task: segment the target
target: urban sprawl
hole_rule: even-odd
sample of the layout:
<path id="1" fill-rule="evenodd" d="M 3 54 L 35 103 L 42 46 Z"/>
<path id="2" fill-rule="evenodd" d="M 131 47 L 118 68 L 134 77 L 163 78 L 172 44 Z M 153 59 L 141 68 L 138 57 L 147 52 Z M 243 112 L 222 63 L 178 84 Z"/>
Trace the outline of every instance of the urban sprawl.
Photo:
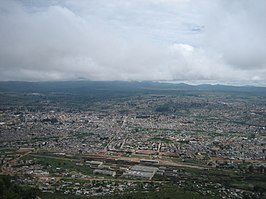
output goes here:
<path id="1" fill-rule="evenodd" d="M 253 177 L 265 176 L 266 162 L 266 104 L 264 98 L 254 97 L 228 97 L 228 95 L 210 92 L 206 94 L 188 95 L 170 95 L 148 94 L 93 102 L 90 106 L 81 110 L 62 106 L 46 99 L 36 104 L 0 106 L 0 161 L 2 173 L 16 177 L 16 183 L 38 188 L 44 192 L 68 194 L 83 196 L 98 196 L 128 193 L 140 191 L 159 191 L 170 184 L 179 188 L 192 190 L 203 195 L 217 196 L 221 198 L 260 198 L 263 193 L 263 186 L 247 181 Z M 241 178 L 240 182 L 246 182 L 251 184 L 246 186 L 238 182 L 229 182 Z M 29 93 L 33 98 L 45 95 L 40 93 Z"/>

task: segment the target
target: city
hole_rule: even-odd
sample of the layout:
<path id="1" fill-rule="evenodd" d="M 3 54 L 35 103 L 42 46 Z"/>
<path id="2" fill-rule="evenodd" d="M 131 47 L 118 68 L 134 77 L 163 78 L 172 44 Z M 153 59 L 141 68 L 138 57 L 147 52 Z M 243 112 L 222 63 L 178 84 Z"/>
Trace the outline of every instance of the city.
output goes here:
<path id="1" fill-rule="evenodd" d="M 0 199 L 266 199 L 266 5 L 266 0 L 61 0 L 0 0 Z"/>
<path id="2" fill-rule="evenodd" d="M 168 95 L 155 93 L 131 95 L 121 98 L 100 99 L 86 104 L 76 101 L 66 102 L 75 105 L 76 109 L 69 109 L 67 104 L 54 103 L 49 93 L 28 93 L 24 100 L 29 96 L 33 102 L 24 106 L 8 101 L 2 103 L 1 112 L 1 141 L 1 169 L 3 174 L 15 176 L 18 183 L 37 188 L 45 193 L 58 193 L 66 195 L 87 196 L 100 196 L 132 193 L 144 191 L 152 192 L 159 191 L 172 186 L 182 190 L 186 188 L 201 195 L 224 198 L 261 198 L 264 194 L 266 159 L 265 137 L 266 133 L 266 114 L 265 95 L 254 96 L 250 93 L 240 93 L 201 91 L 171 91 Z M 9 93 L 2 93 L 2 97 L 8 97 Z"/>

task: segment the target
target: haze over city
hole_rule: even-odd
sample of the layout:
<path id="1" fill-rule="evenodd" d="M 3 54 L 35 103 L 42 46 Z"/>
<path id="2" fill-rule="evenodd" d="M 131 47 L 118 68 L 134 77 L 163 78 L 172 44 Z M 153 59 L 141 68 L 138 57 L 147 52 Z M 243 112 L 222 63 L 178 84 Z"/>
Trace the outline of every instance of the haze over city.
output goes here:
<path id="1" fill-rule="evenodd" d="M 168 81 L 195 83 L 216 83 L 240 85 L 266 85 L 266 32 L 265 13 L 266 1 L 262 0 L 206 0 L 202 1 L 194 0 L 137 0 L 133 1 L 125 0 L 74 0 L 49 0 L 45 1 L 23 0 L 1 0 L 0 7 L 0 81 L 26 81 L 91 80 Z"/>

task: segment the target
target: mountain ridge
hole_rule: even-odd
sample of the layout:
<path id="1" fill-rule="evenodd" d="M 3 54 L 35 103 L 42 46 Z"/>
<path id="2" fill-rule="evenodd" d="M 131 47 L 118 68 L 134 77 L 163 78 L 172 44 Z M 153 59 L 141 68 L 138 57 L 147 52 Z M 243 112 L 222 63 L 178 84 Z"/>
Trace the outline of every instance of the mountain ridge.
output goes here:
<path id="1" fill-rule="evenodd" d="M 105 90 L 112 90 L 116 91 L 131 90 L 172 90 L 203 91 L 218 91 L 241 92 L 262 92 L 266 94 L 266 87 L 249 86 L 235 86 L 219 84 L 211 85 L 213 84 L 205 84 L 193 85 L 185 83 L 169 83 L 146 81 L 83 81 L 53 81 L 37 82 L 15 81 L 0 81 L 0 92 L 78 92 L 82 92 L 88 90 L 98 90 L 96 91 Z"/>

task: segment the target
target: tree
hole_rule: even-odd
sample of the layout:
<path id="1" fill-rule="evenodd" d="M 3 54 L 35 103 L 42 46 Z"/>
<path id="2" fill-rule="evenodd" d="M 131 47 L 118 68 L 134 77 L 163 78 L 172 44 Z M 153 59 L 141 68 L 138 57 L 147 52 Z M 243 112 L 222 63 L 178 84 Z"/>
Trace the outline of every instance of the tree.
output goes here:
<path id="1" fill-rule="evenodd" d="M 11 180 L 9 176 L 0 176 L 0 198 L 3 199 L 35 199 L 37 195 L 37 190 L 29 187 L 21 187 L 12 183 L 11 184 Z"/>
<path id="2" fill-rule="evenodd" d="M 255 172 L 254 171 L 254 166 L 253 165 L 249 165 L 248 167 L 248 171 L 251 173 Z"/>

